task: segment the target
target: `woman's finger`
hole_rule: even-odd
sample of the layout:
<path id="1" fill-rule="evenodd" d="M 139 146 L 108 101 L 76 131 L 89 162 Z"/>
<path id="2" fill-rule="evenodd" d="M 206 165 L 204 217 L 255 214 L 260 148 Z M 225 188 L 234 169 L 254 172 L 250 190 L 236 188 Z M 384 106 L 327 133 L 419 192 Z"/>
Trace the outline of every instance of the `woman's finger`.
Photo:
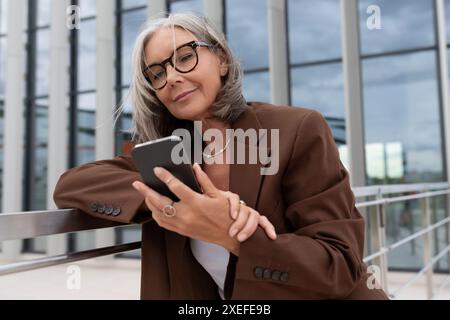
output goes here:
<path id="1" fill-rule="evenodd" d="M 158 178 L 167 185 L 167 186 L 180 200 L 189 201 L 197 194 L 198 194 L 187 186 L 177 178 L 174 176 L 167 170 L 161 167 L 155 167 L 153 171 Z"/>
<path id="2" fill-rule="evenodd" d="M 250 210 L 250 214 L 249 215 L 246 223 L 242 230 L 238 233 L 237 238 L 238 241 L 242 242 L 248 239 L 256 230 L 258 226 L 259 220 L 259 213 L 253 210 Z"/>
<path id="3" fill-rule="evenodd" d="M 272 223 L 268 220 L 266 216 L 260 215 L 259 218 L 259 225 L 264 229 L 266 233 L 272 240 L 276 240 L 277 236 L 275 229 L 275 228 Z"/>
<path id="4" fill-rule="evenodd" d="M 232 223 L 230 227 L 229 232 L 230 237 L 234 237 L 245 225 L 247 221 L 250 211 L 248 207 L 241 205 L 240 208 L 238 215 L 235 222 Z"/>
<path id="5" fill-rule="evenodd" d="M 198 163 L 195 163 L 193 166 L 194 172 L 196 176 L 197 180 L 202 188 L 203 192 L 208 195 L 212 197 L 216 196 L 218 192 L 218 190 L 205 172 L 203 171 Z"/>
<path id="6" fill-rule="evenodd" d="M 241 203 L 240 202 L 240 198 L 237 194 L 227 191 L 229 192 L 225 192 L 225 196 L 228 198 L 230 206 L 230 214 L 233 220 L 236 220 L 237 217 L 239 212 Z"/>
<path id="7" fill-rule="evenodd" d="M 146 200 L 146 205 L 149 200 L 154 207 L 160 211 L 161 211 L 164 206 L 171 203 L 172 201 L 171 199 L 158 193 L 143 183 L 139 181 L 135 181 L 132 185 L 134 188 L 144 196 Z"/>

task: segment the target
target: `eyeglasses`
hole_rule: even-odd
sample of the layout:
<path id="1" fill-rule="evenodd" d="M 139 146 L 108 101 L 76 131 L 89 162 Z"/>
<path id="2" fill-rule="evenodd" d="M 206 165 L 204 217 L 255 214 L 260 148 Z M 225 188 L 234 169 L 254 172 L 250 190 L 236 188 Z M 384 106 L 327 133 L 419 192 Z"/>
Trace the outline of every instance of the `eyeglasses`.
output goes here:
<path id="1" fill-rule="evenodd" d="M 153 89 L 158 90 L 162 89 L 167 83 L 167 75 L 166 66 L 168 62 L 176 71 L 183 73 L 187 73 L 193 70 L 198 65 L 198 60 L 197 47 L 212 47 L 213 45 L 200 41 L 192 41 L 177 48 L 173 54 L 168 58 L 160 63 L 149 65 L 143 71 L 146 78 L 150 83 Z"/>

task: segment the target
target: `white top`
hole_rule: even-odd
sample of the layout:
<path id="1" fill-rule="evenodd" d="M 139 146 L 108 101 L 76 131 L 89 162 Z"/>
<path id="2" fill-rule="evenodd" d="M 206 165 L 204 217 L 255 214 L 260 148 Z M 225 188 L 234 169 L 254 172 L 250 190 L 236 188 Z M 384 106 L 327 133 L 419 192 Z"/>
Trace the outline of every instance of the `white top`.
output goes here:
<path id="1" fill-rule="evenodd" d="M 219 295 L 224 299 L 224 283 L 226 275 L 229 258 L 229 253 L 226 249 L 221 246 L 212 243 L 194 239 L 190 239 L 191 250 L 194 256 L 197 260 L 210 275 L 218 286 Z"/>

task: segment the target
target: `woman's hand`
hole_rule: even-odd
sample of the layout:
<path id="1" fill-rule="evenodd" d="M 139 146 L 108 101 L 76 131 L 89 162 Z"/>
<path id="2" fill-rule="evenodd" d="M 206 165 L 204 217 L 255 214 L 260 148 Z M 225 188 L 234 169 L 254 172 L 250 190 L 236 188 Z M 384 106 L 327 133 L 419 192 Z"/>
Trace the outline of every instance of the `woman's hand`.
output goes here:
<path id="1" fill-rule="evenodd" d="M 255 210 L 242 203 L 238 195 L 229 191 L 221 191 L 229 199 L 230 205 L 230 214 L 235 222 L 230 226 L 229 233 L 230 237 L 235 237 L 240 242 L 247 240 L 256 230 L 259 224 L 264 229 L 268 237 L 275 241 L 277 236 L 274 226 L 265 216 L 261 215 Z"/>
<path id="2" fill-rule="evenodd" d="M 239 252 L 239 241 L 231 237 L 228 233 L 229 228 L 234 221 L 229 213 L 230 211 L 230 201 L 223 191 L 217 189 L 207 176 L 201 169 L 199 165 L 195 165 L 194 170 L 198 180 L 205 194 L 198 194 L 185 185 L 166 170 L 162 168 L 155 168 L 155 175 L 165 183 L 168 187 L 181 200 L 173 205 L 176 211 L 176 216 L 172 217 L 167 217 L 162 211 L 164 206 L 172 204 L 171 199 L 156 192 L 141 182 L 135 181 L 132 185 L 145 196 L 145 203 L 152 212 L 152 216 L 159 225 L 167 229 L 192 238 L 206 241 L 218 244 L 237 255 Z M 245 224 L 244 227 L 246 232 L 252 229 Z M 242 209 L 243 215 L 246 209 Z M 251 216 L 256 216 L 253 212 Z M 238 214 L 241 215 L 241 209 Z"/>

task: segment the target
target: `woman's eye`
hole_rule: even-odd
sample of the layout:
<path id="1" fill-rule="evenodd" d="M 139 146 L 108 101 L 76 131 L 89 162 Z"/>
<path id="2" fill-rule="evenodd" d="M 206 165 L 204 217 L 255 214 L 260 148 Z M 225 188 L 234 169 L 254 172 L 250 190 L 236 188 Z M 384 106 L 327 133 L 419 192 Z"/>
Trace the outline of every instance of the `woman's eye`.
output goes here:
<path id="1" fill-rule="evenodd" d="M 161 78 L 163 74 L 162 72 L 158 72 L 160 73 L 152 74 L 152 78 L 155 80 L 157 80 Z"/>
<path id="2" fill-rule="evenodd" d="M 186 62 L 192 59 L 193 58 L 193 54 L 187 54 L 180 57 L 180 62 Z"/>

